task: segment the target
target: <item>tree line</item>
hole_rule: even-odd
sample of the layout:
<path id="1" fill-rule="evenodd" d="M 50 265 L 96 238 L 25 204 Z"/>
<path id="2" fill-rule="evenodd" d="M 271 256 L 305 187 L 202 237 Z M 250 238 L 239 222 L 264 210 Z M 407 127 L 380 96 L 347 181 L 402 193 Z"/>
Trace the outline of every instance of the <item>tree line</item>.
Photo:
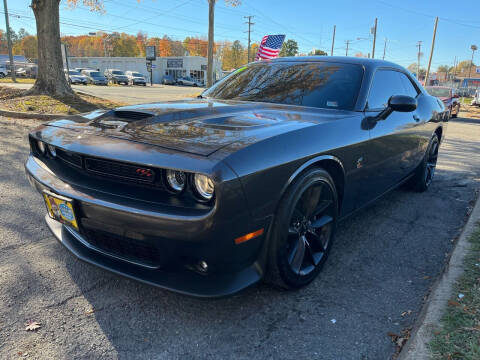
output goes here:
<path id="1" fill-rule="evenodd" d="M 201 37 L 186 37 L 182 40 L 175 40 L 166 35 L 162 37 L 149 37 L 145 32 L 139 32 L 135 35 L 124 33 L 107 34 L 102 32 L 98 32 L 93 35 L 62 36 L 61 41 L 67 45 L 69 56 L 76 57 L 100 57 L 104 56 L 119 57 L 144 57 L 147 46 L 156 45 L 157 57 L 178 56 L 207 56 L 208 40 Z M 231 41 L 215 42 L 214 47 L 214 55 L 221 60 L 223 69 L 230 70 L 237 68 L 247 63 L 248 47 L 243 45 L 239 40 Z M 38 55 L 37 37 L 28 33 L 22 27 L 17 33 L 12 28 L 11 33 L 14 55 L 23 55 L 29 59 L 36 59 Z M 280 56 L 295 56 L 298 52 L 298 43 L 294 40 L 289 38 L 283 45 Z M 0 53 L 7 54 L 7 41 L 5 31 L 0 30 Z M 251 61 L 253 61 L 259 45 L 254 42 L 251 46 Z"/>

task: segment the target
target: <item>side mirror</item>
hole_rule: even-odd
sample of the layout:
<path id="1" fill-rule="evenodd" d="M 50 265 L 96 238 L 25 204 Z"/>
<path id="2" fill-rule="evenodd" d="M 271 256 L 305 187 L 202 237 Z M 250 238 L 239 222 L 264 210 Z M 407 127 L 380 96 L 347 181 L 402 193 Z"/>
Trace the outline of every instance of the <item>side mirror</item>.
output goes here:
<path id="1" fill-rule="evenodd" d="M 417 100 L 413 97 L 401 95 L 394 95 L 389 98 L 387 107 L 375 117 L 375 121 L 379 121 L 384 120 L 393 112 L 410 112 L 414 111 L 417 107 Z"/>
<path id="2" fill-rule="evenodd" d="M 388 106 L 392 111 L 403 112 L 411 112 L 417 109 L 417 101 L 415 98 L 408 96 L 401 95 L 391 96 L 388 102 Z"/>

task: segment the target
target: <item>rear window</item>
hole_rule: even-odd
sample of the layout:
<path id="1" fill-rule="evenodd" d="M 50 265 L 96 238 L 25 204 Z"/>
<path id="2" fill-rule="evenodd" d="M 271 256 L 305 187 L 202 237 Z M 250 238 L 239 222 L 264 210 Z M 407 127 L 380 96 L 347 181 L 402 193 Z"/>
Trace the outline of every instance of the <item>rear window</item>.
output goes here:
<path id="1" fill-rule="evenodd" d="M 101 73 L 99 72 L 90 72 L 90 76 L 93 77 L 100 77 L 101 75 Z"/>
<path id="2" fill-rule="evenodd" d="M 135 77 L 142 77 L 144 76 L 140 73 L 132 73 L 131 75 Z"/>
<path id="3" fill-rule="evenodd" d="M 112 74 L 117 75 L 123 75 L 125 74 L 121 71 L 112 71 Z"/>
<path id="4" fill-rule="evenodd" d="M 206 91 L 203 95 L 210 98 L 229 100 L 252 101 L 335 109 L 353 110 L 363 77 L 363 67 L 356 64 L 346 64 L 327 62 L 298 63 L 294 62 L 261 62 L 248 65 L 238 69 Z"/>

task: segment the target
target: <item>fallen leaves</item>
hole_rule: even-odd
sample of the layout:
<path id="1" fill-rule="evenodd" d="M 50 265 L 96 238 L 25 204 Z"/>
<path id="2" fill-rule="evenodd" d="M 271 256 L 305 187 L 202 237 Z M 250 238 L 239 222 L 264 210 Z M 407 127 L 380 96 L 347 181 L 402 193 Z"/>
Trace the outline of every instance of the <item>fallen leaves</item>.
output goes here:
<path id="1" fill-rule="evenodd" d="M 396 334 L 392 332 L 387 333 L 388 336 L 391 337 L 392 342 L 397 346 L 396 352 L 399 353 L 402 348 L 410 337 L 411 333 L 411 328 L 407 328 L 402 330 L 400 334 Z"/>
<path id="2" fill-rule="evenodd" d="M 412 310 L 407 310 L 409 311 L 405 311 L 401 313 L 401 316 L 404 317 L 407 315 L 411 315 L 412 314 Z"/>
<path id="3" fill-rule="evenodd" d="M 40 329 L 42 324 L 38 322 L 34 321 L 29 321 L 24 325 L 26 325 L 25 330 L 28 331 L 35 331 L 39 329 Z"/>

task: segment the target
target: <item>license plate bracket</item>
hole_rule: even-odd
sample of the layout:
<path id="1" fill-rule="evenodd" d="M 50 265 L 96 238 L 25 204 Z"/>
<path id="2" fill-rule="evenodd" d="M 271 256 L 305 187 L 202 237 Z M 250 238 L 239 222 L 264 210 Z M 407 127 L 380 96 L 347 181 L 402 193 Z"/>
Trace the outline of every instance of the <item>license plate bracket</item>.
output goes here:
<path id="1" fill-rule="evenodd" d="M 48 214 L 51 218 L 64 224 L 72 227 L 76 230 L 79 230 L 72 199 L 59 195 L 53 193 L 47 190 L 44 190 L 43 195 Z"/>

